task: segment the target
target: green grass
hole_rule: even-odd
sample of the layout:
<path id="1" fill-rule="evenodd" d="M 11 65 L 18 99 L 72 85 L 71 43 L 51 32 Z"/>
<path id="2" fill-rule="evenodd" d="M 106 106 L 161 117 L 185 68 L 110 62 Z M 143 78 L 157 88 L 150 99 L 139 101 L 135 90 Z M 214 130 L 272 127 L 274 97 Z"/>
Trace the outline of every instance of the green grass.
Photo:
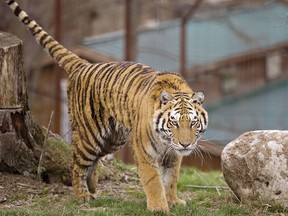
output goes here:
<path id="1" fill-rule="evenodd" d="M 179 197 L 187 199 L 187 206 L 182 205 L 171 207 L 171 211 L 170 215 L 175 216 L 193 215 L 200 216 L 215 216 L 270 215 L 288 215 L 288 209 L 278 206 L 274 206 L 250 205 L 238 203 L 233 197 L 232 193 L 226 189 L 219 190 L 213 189 L 189 187 L 192 185 L 205 186 L 217 186 L 226 187 L 221 172 L 203 172 L 190 168 L 183 167 L 181 171 L 178 184 L 179 192 Z M 29 206 L 8 208 L 0 209 L 0 216 L 13 215 L 25 216 L 35 215 L 44 216 L 61 215 L 74 216 L 72 215 L 86 216 L 95 215 L 104 216 L 139 215 L 143 216 L 154 215 L 162 215 L 159 213 L 152 213 L 146 210 L 146 199 L 143 191 L 135 190 L 129 187 L 125 189 L 129 197 L 124 199 L 120 196 L 115 197 L 104 195 L 100 198 L 84 204 L 79 202 L 72 197 L 63 201 L 61 197 L 53 196 L 48 192 L 40 198 L 35 199 Z"/>

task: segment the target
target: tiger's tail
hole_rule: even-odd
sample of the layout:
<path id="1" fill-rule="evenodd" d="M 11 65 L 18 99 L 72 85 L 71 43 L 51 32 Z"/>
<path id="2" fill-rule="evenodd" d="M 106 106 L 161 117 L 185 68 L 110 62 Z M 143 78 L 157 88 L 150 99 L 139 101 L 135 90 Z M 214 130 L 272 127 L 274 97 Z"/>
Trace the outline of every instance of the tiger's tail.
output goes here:
<path id="1" fill-rule="evenodd" d="M 42 28 L 42 27 L 37 24 L 35 20 L 29 18 L 29 17 L 26 12 L 21 9 L 18 4 L 18 3 L 13 0 L 5 0 L 6 4 L 7 3 L 14 13 L 19 19 L 25 25 L 35 38 L 36 40 L 43 48 L 54 60 L 59 66 L 63 68 L 66 72 L 71 73 L 78 67 L 83 64 L 86 64 L 87 62 L 68 50 L 64 47 L 45 31 Z"/>

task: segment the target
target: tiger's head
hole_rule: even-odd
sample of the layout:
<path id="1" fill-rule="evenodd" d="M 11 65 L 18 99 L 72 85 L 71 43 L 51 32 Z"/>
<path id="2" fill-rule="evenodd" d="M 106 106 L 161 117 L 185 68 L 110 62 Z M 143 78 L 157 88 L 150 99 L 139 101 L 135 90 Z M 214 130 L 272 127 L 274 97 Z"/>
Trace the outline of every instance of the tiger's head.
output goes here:
<path id="1" fill-rule="evenodd" d="M 189 94 L 181 92 L 171 94 L 166 91 L 162 91 L 160 95 L 160 109 L 155 113 L 154 118 L 154 129 L 162 142 L 171 147 L 180 155 L 188 155 L 193 152 L 196 146 L 197 142 L 201 137 L 201 135 L 205 132 L 208 125 L 208 114 L 201 105 L 204 99 L 204 95 L 203 92 L 196 92 L 192 94 Z"/>

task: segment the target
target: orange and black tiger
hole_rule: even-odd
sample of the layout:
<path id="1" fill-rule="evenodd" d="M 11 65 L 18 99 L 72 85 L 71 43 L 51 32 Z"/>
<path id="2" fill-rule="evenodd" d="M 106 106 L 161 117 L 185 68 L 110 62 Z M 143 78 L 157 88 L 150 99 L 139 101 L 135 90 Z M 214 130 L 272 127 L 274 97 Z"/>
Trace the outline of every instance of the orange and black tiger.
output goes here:
<path id="1" fill-rule="evenodd" d="M 95 197 L 97 178 L 96 165 L 100 158 L 117 150 L 126 143 L 130 143 L 133 149 L 138 168 L 139 175 L 147 198 L 147 206 L 150 211 L 170 212 L 168 204 L 184 204 L 185 202 L 177 197 L 177 182 L 182 156 L 191 154 L 197 147 L 197 142 L 206 130 L 208 123 L 208 115 L 201 105 L 205 95 L 201 92 L 193 92 L 186 82 L 179 74 L 156 71 L 148 66 L 132 62 L 116 62 L 92 64 L 80 58 L 62 46 L 49 35 L 12 0 L 5 0 L 15 14 L 28 28 L 36 39 L 44 49 L 57 63 L 69 73 L 68 88 L 68 105 L 71 122 L 73 151 L 72 179 L 75 193 L 78 198 L 87 201 Z"/>

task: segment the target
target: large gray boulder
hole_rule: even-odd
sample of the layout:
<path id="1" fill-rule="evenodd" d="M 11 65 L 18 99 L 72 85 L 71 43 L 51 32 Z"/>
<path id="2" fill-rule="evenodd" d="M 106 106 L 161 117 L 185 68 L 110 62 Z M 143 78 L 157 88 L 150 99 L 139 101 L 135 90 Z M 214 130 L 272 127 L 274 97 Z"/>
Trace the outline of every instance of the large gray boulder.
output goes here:
<path id="1" fill-rule="evenodd" d="M 222 162 L 222 168 L 225 179 L 228 185 L 239 199 L 244 203 L 250 202 L 255 202 L 263 204 L 278 204 L 285 207 L 288 207 L 288 131 L 274 131 L 256 131 L 246 132 L 233 141 L 228 144 L 224 149 L 221 156 Z"/>

